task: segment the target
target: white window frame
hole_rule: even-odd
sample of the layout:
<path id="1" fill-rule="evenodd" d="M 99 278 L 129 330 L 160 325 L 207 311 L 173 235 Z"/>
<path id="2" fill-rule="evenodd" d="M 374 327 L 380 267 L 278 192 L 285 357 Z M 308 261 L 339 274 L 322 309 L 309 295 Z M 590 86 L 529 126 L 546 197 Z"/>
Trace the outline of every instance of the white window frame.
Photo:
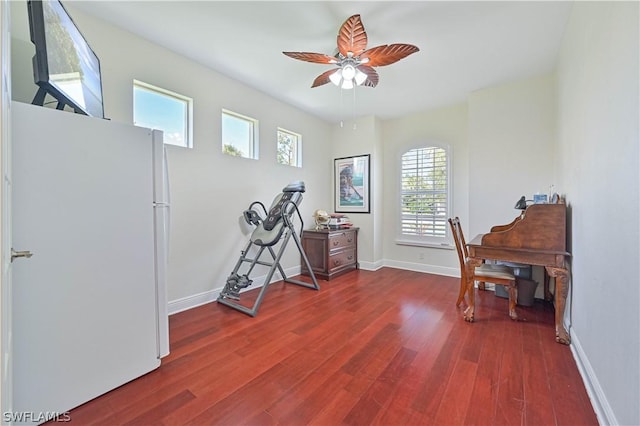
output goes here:
<path id="1" fill-rule="evenodd" d="M 235 145 L 226 143 L 225 139 L 224 118 L 225 116 L 248 123 L 250 126 L 250 132 L 248 144 L 248 148 L 249 152 L 245 155 L 236 155 L 240 158 L 259 159 L 259 140 L 258 136 L 259 132 L 259 121 L 251 117 L 234 112 L 226 109 L 222 109 L 221 118 L 221 150 L 225 155 L 234 156 L 233 154 L 230 154 L 225 151 L 225 145 L 230 145 L 237 149 Z"/>
<path id="2" fill-rule="evenodd" d="M 437 142 L 428 142 L 411 147 L 401 152 L 397 159 L 398 171 L 397 224 L 397 231 L 396 244 L 403 245 L 433 247 L 451 249 L 453 246 L 451 242 L 451 232 L 449 228 L 448 219 L 451 215 L 452 207 L 452 172 L 451 168 L 452 160 L 452 151 L 449 145 Z M 403 180 L 403 156 L 412 151 L 422 149 L 444 149 L 446 156 L 446 210 L 438 220 L 440 225 L 444 227 L 444 233 L 438 236 L 432 235 L 414 235 L 403 233 L 403 214 L 402 210 L 403 192 L 402 182 Z"/>
<path id="3" fill-rule="evenodd" d="M 302 135 L 298 133 L 278 127 L 276 135 L 276 158 L 279 164 L 291 166 L 296 167 L 302 167 Z M 295 139 L 293 151 L 293 164 L 289 163 L 285 163 L 281 162 L 278 156 L 280 149 L 280 134 L 285 134 L 291 138 Z"/>
<path id="4" fill-rule="evenodd" d="M 161 125 L 157 126 L 153 126 L 155 129 L 162 130 L 164 134 L 164 143 L 167 144 L 187 148 L 193 148 L 193 142 L 192 138 L 193 130 L 193 99 L 175 92 L 134 79 L 133 84 L 133 89 L 134 93 L 133 97 L 134 101 L 133 110 L 133 119 L 134 125 L 139 125 L 144 127 L 148 127 L 148 125 L 141 123 L 137 123 L 136 119 L 135 90 L 139 89 L 147 91 L 159 96 L 162 96 L 185 103 L 185 115 L 182 119 L 184 124 L 185 132 L 182 136 L 184 143 L 180 144 L 171 142 L 166 136 L 168 132 Z"/>

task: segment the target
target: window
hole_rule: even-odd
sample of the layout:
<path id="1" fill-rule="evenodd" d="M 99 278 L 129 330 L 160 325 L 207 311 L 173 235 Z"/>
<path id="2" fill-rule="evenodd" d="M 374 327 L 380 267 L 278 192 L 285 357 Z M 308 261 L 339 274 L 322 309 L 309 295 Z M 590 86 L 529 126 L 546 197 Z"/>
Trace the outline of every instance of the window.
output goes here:
<path id="1" fill-rule="evenodd" d="M 448 245 L 448 220 L 450 209 L 449 159 L 448 148 L 437 146 L 428 146 L 409 150 L 401 156 L 400 226 L 400 235 L 397 242 L 401 244 L 420 245 Z"/>
<path id="2" fill-rule="evenodd" d="M 192 148 L 192 99 L 167 90 L 134 80 L 134 124 L 138 126 L 161 130 L 164 134 L 164 143 L 188 148 Z"/>
<path id="3" fill-rule="evenodd" d="M 254 159 L 258 159 L 258 150 L 257 133 L 258 121 L 249 117 L 244 116 L 227 110 L 222 110 L 222 152 L 228 155 L 237 156 Z"/>
<path id="4" fill-rule="evenodd" d="M 277 133 L 277 159 L 278 163 L 297 167 L 301 167 L 301 135 L 284 129 L 278 128 Z"/>

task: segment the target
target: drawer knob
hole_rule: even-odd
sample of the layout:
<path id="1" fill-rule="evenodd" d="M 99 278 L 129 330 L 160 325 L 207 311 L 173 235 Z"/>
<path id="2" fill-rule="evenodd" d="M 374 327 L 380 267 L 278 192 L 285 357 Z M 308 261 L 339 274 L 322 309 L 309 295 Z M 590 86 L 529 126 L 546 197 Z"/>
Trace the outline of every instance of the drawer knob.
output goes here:
<path id="1" fill-rule="evenodd" d="M 333 245 L 336 246 L 340 243 L 337 241 L 333 241 Z"/>
<path id="2" fill-rule="evenodd" d="M 334 266 L 338 266 L 340 263 L 340 261 L 338 260 L 334 260 Z"/>
<path id="3" fill-rule="evenodd" d="M 348 255 L 348 260 L 352 260 L 353 258 L 353 257 L 351 254 L 349 257 Z"/>
<path id="4" fill-rule="evenodd" d="M 352 237 L 351 239 L 350 237 L 347 241 L 350 243 L 353 241 Z"/>

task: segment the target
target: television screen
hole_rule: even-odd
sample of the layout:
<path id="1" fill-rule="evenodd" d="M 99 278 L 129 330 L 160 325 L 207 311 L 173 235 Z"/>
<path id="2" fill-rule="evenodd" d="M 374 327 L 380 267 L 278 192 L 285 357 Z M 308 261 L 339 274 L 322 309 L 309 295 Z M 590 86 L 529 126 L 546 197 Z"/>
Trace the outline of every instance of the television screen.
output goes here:
<path id="1" fill-rule="evenodd" d="M 43 105 L 46 94 L 53 96 L 58 102 L 58 109 L 63 109 L 65 105 L 72 107 L 77 113 L 104 118 L 100 64 L 99 60 L 59 0 L 29 0 L 28 5 L 31 39 L 35 46 L 36 52 L 34 59 L 34 81 L 40 88 L 33 103 Z"/>

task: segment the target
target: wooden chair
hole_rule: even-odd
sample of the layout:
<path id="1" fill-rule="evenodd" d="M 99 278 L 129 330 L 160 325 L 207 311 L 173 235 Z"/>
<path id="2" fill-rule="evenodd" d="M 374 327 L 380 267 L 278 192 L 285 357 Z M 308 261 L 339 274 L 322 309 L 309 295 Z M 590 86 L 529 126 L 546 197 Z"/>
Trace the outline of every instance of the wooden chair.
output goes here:
<path id="1" fill-rule="evenodd" d="M 475 268 L 467 263 L 468 251 L 459 219 L 460 218 L 456 217 L 448 220 L 453 234 L 459 260 L 461 271 L 461 278 L 459 295 L 456 304 L 458 308 L 464 299 L 465 293 L 469 295 L 469 303 L 464 315 L 466 321 L 473 322 L 474 318 L 475 299 L 474 294 L 476 281 L 484 282 L 488 282 L 507 287 L 509 295 L 509 315 L 512 320 L 517 320 L 516 305 L 517 300 L 516 285 L 516 278 L 513 273 L 512 269 L 504 266 L 484 264 Z"/>

